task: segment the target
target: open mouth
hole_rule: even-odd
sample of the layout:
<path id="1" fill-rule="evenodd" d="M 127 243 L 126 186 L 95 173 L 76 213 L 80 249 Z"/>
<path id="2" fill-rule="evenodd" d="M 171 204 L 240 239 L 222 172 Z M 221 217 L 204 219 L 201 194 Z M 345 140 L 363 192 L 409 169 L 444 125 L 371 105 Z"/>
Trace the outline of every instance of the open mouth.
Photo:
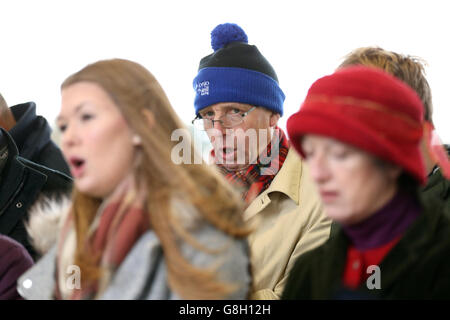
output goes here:
<path id="1" fill-rule="evenodd" d="M 79 168 L 80 167 L 84 164 L 84 160 L 72 160 L 71 163 L 75 168 Z"/>
<path id="2" fill-rule="evenodd" d="M 235 149 L 233 148 L 223 148 L 222 151 L 224 155 L 228 155 L 234 153 L 235 151 Z"/>
<path id="3" fill-rule="evenodd" d="M 69 163 L 72 175 L 76 178 L 80 176 L 82 174 L 85 163 L 85 160 L 82 159 L 77 157 L 72 157 L 69 159 Z"/>

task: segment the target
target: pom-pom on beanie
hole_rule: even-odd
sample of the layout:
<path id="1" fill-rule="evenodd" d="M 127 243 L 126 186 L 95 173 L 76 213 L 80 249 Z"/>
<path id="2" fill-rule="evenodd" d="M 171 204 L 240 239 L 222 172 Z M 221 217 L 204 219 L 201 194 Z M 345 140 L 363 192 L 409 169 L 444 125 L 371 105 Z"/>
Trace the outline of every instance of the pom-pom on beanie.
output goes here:
<path id="1" fill-rule="evenodd" d="M 283 115 L 283 105 L 285 96 L 278 84 L 278 78 L 273 68 L 256 46 L 248 44 L 248 37 L 240 26 L 230 23 L 225 23 L 215 27 L 211 34 L 211 43 L 214 53 L 202 58 L 199 65 L 198 73 L 193 82 L 193 86 L 196 94 L 194 103 L 196 114 L 202 109 L 214 104 L 224 102 L 237 102 L 262 107 Z"/>

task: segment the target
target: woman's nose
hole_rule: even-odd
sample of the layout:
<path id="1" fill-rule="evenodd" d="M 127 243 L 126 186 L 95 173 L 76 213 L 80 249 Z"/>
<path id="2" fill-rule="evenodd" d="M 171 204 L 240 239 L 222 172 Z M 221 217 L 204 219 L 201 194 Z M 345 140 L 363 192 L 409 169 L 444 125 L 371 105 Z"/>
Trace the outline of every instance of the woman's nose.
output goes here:
<path id="1" fill-rule="evenodd" d="M 329 171 L 327 167 L 326 162 L 322 157 L 316 156 L 312 156 L 314 157 L 308 157 L 307 160 L 308 168 L 309 166 L 311 176 L 316 183 L 320 183 L 326 181 L 329 177 Z"/>
<path id="2" fill-rule="evenodd" d="M 77 139 L 75 127 L 67 125 L 64 131 L 62 132 L 61 133 L 61 145 L 64 147 L 69 147 L 75 144 Z"/>

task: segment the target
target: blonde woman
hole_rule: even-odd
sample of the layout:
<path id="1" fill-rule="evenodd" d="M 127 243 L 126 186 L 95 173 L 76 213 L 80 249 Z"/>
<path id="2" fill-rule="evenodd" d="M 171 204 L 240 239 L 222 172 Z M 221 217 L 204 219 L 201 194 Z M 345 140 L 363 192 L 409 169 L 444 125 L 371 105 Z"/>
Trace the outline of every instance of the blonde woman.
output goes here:
<path id="1" fill-rule="evenodd" d="M 184 127 L 173 110 L 163 90 L 150 72 L 140 65 L 131 61 L 115 59 L 95 62 L 67 78 L 62 85 L 62 106 L 57 122 L 61 132 L 61 148 L 73 174 L 75 188 L 66 214 L 60 219 L 57 242 L 36 265 L 19 279 L 19 292 L 26 299 L 194 299 L 246 299 L 250 281 L 247 243 L 244 239 L 248 232 L 241 219 L 242 207 L 239 198 L 214 170 L 204 164 L 174 163 L 171 158 L 172 149 L 179 141 L 171 141 L 172 132 Z M 39 227 L 46 218 L 53 217 L 41 209 L 33 214 L 29 224 L 30 231 L 37 246 L 47 246 L 50 241 L 39 236 Z"/>

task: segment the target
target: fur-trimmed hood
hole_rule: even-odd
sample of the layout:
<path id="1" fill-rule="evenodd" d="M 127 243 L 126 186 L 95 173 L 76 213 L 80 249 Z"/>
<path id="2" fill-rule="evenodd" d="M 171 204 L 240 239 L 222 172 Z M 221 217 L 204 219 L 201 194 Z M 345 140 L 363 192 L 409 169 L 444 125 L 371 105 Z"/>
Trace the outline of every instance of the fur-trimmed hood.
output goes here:
<path id="1" fill-rule="evenodd" d="M 44 255 L 52 246 L 56 244 L 59 233 L 63 222 L 69 211 L 71 204 L 71 199 L 68 197 L 63 197 L 56 199 L 45 197 L 38 199 L 29 212 L 29 219 L 26 225 L 27 231 L 29 235 L 31 244 L 39 254 Z"/>

